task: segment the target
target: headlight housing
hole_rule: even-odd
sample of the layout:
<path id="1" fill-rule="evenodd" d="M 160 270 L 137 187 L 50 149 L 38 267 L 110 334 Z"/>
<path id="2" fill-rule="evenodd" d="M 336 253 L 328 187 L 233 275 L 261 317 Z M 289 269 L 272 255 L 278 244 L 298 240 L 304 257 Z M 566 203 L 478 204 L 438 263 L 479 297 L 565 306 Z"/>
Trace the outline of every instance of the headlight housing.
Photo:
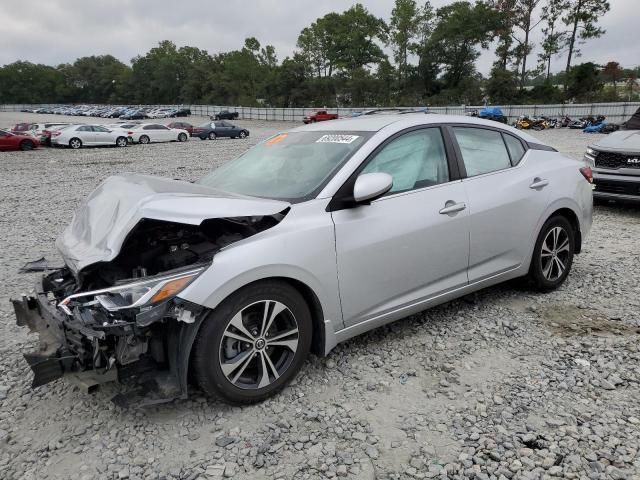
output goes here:
<path id="1" fill-rule="evenodd" d="M 599 152 L 591 147 L 587 147 L 586 151 L 584 156 L 586 161 L 589 166 L 594 167 L 595 165 L 595 158 Z"/>
<path id="2" fill-rule="evenodd" d="M 78 302 L 85 304 L 90 303 L 97 303 L 107 310 L 112 312 L 121 310 L 151 306 L 165 300 L 172 298 L 189 285 L 205 268 L 202 267 L 169 275 L 144 278 L 128 283 L 104 289 L 78 293 L 69 296 L 59 303 L 58 307 L 71 315 L 71 306 Z"/>

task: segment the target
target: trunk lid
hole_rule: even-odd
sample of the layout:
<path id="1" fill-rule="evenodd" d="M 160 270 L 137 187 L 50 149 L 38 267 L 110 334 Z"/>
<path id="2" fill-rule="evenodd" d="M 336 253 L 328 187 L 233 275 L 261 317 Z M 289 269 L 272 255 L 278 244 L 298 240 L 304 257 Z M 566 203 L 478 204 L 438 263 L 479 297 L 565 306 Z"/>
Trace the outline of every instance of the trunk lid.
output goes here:
<path id="1" fill-rule="evenodd" d="M 71 222 L 56 241 L 56 246 L 70 269 L 76 273 L 91 264 L 113 260 L 118 254 L 129 232 L 144 218 L 199 226 L 206 219 L 274 215 L 289 207 L 288 202 L 236 195 L 193 183 L 137 174 L 123 174 L 109 177 L 87 197 L 76 211 Z"/>

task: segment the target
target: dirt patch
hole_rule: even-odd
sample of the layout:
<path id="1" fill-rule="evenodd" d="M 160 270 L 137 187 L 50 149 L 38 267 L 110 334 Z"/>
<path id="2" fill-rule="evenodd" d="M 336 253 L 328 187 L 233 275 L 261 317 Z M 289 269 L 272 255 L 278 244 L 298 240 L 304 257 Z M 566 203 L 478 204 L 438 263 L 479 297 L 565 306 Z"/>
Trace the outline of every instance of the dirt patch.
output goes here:
<path id="1" fill-rule="evenodd" d="M 640 327 L 631 326 L 615 320 L 609 319 L 600 312 L 591 308 L 585 309 L 572 305 L 559 305 L 548 305 L 538 309 L 538 313 L 543 320 L 556 335 L 566 336 L 589 335 L 604 337 L 640 334 Z"/>

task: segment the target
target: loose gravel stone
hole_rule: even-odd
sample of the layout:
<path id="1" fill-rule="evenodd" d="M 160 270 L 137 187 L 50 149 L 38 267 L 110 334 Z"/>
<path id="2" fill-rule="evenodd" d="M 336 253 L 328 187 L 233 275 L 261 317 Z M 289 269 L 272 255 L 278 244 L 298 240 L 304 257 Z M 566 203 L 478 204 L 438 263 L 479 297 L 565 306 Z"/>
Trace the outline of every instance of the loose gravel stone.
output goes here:
<path id="1" fill-rule="evenodd" d="M 137 479 L 141 480 L 264 479 L 309 480 L 335 478 L 394 480 L 421 478 L 494 480 L 609 479 L 640 480 L 640 257 L 637 246 L 640 235 L 640 213 L 636 207 L 609 205 L 596 207 L 593 230 L 562 289 L 542 295 L 507 283 L 422 312 L 339 345 L 326 360 L 311 356 L 294 382 L 274 398 L 250 407 L 230 407 L 193 389 L 189 399 L 139 410 L 121 410 L 109 401 L 124 388 L 109 384 L 92 396 L 59 381 L 31 390 L 31 373 L 20 353 L 36 348 L 37 340 L 16 326 L 9 302 L 0 302 L 0 479 Z M 223 140 L 78 150 L 44 149 L 29 152 L 1 153 L 0 252 L 0 299 L 27 293 L 38 275 L 16 273 L 21 265 L 42 255 L 59 262 L 53 243 L 82 199 L 106 177 L 124 170 L 193 181 L 263 139 L 294 125 L 281 122 L 239 122 L 252 132 L 247 140 Z M 577 131 L 553 130 L 532 133 L 564 152 L 578 158 L 595 138 Z M 0 125 L 46 120 L 46 116 L 0 112 Z"/>

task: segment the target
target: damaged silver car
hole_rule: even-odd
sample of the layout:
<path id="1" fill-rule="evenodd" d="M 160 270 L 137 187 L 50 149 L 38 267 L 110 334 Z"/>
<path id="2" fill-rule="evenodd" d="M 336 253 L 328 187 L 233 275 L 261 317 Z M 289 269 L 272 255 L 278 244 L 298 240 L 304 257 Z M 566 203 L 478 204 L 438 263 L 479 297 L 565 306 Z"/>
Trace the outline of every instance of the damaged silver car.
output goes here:
<path id="1" fill-rule="evenodd" d="M 325 356 L 336 344 L 363 332 L 468 293 L 516 277 L 527 276 L 536 288 L 545 291 L 562 285 L 592 223 L 591 170 L 582 162 L 568 158 L 521 131 L 474 118 L 401 113 L 307 125 L 272 137 L 194 183 L 130 174 L 109 177 L 84 202 L 56 243 L 65 265 L 45 272 L 34 293 L 13 301 L 18 323 L 40 334 L 40 350 L 25 355 L 34 373 L 34 388 L 64 376 L 90 387 L 115 378 L 134 387 L 134 392 L 121 395 L 118 401 L 152 403 L 187 397 L 189 382 L 197 383 L 205 392 L 233 403 L 255 403 L 275 393 L 297 374 L 310 351 Z"/>

